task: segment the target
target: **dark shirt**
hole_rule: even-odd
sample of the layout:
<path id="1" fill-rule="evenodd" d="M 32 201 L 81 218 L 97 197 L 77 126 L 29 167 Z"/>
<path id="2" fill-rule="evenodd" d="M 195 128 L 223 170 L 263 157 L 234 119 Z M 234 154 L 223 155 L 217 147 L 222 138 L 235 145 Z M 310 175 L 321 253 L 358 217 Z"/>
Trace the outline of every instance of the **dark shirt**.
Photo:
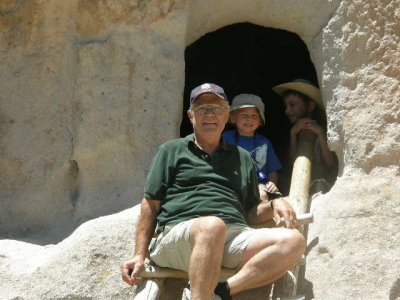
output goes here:
<path id="1" fill-rule="evenodd" d="M 246 224 L 245 216 L 247 211 L 260 201 L 256 173 L 249 153 L 245 150 L 226 143 L 222 138 L 220 147 L 211 155 L 198 148 L 194 143 L 193 134 L 183 138 L 169 141 L 161 145 L 152 163 L 144 190 L 144 197 L 161 201 L 161 211 L 157 218 L 159 227 L 159 231 L 163 231 L 164 225 L 173 224 L 203 216 L 218 216 L 227 224 Z"/>

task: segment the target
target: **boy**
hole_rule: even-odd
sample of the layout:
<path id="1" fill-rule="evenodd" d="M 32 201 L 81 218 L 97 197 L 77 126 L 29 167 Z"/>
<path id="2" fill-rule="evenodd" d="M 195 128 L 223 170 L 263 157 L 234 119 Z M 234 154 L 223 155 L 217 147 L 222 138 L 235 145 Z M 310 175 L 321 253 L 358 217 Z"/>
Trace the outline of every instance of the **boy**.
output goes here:
<path id="1" fill-rule="evenodd" d="M 233 98 L 231 107 L 230 122 L 236 126 L 235 130 L 226 131 L 222 135 L 228 143 L 239 146 L 250 152 L 257 172 L 259 184 L 260 194 L 262 200 L 267 200 L 273 196 L 281 196 L 277 188 L 278 176 L 277 171 L 282 167 L 275 153 L 274 149 L 270 140 L 263 136 L 256 133 L 257 129 L 265 124 L 264 105 L 260 97 L 252 94 L 241 94 Z"/>
<path id="2" fill-rule="evenodd" d="M 273 87 L 272 89 L 282 97 L 285 107 L 285 114 L 292 126 L 290 133 L 289 159 L 293 164 L 296 157 L 297 142 L 299 131 L 308 130 L 317 136 L 314 158 L 312 164 L 312 181 L 311 185 L 323 182 L 326 190 L 330 189 L 336 178 L 337 174 L 337 158 L 335 153 L 328 148 L 325 124 L 326 122 L 319 88 L 315 87 L 311 82 L 303 79 L 296 79 L 296 80 Z"/>

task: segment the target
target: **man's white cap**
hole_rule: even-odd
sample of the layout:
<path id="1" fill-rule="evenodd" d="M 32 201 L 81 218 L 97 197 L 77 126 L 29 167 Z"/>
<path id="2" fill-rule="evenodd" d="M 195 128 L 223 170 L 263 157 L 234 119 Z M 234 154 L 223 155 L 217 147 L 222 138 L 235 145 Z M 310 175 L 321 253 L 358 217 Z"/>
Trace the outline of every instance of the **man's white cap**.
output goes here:
<path id="1" fill-rule="evenodd" d="M 250 107 L 254 107 L 258 109 L 261 118 L 263 122 L 264 125 L 265 123 L 264 108 L 264 104 L 259 96 L 251 94 L 241 94 L 239 95 L 238 95 L 233 98 L 230 111 L 233 111 L 238 109 Z"/>

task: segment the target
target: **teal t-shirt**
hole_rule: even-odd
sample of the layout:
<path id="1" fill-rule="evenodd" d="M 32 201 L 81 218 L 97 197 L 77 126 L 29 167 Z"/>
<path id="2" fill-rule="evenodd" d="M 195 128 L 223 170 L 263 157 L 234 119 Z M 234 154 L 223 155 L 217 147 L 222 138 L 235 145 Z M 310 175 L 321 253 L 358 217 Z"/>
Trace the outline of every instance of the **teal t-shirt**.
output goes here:
<path id="1" fill-rule="evenodd" d="M 168 224 L 174 224 L 191 219 L 203 216 L 218 216 L 227 224 L 246 224 L 245 216 L 247 211 L 260 201 L 256 173 L 250 155 L 247 151 L 236 146 L 228 144 L 221 138 L 221 145 L 211 156 L 196 146 L 193 139 L 193 134 L 183 138 L 169 141 L 161 145 L 151 165 L 144 191 L 144 197 L 161 201 L 161 211 L 157 218 L 160 232 Z"/>

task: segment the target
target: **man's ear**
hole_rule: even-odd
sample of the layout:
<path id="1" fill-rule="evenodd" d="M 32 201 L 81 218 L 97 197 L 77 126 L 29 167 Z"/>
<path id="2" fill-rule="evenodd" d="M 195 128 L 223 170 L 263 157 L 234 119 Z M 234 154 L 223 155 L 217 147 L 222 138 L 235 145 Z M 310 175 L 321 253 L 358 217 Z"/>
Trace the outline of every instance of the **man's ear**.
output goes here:
<path id="1" fill-rule="evenodd" d="M 193 116 L 193 112 L 190 110 L 187 111 L 188 118 L 189 118 L 191 123 L 194 123 L 192 122 Z"/>
<path id="2" fill-rule="evenodd" d="M 311 100 L 307 102 L 307 113 L 311 113 L 313 110 L 314 112 L 314 110 L 316 106 L 316 102 L 315 102 L 312 100 Z"/>
<path id="3" fill-rule="evenodd" d="M 231 113 L 229 117 L 229 121 L 231 124 L 235 124 L 235 122 L 236 118 L 234 114 Z"/>

